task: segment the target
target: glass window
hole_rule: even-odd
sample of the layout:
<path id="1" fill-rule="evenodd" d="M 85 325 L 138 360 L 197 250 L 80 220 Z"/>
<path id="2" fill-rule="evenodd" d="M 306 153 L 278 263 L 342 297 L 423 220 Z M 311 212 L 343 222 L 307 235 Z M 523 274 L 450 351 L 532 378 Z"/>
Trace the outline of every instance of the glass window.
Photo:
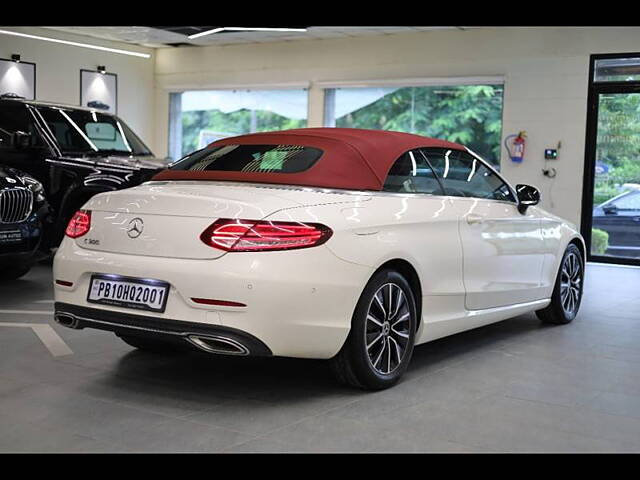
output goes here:
<path id="1" fill-rule="evenodd" d="M 611 202 L 616 207 L 621 210 L 640 210 L 640 192 L 632 192 L 618 198 L 618 199 Z"/>
<path id="2" fill-rule="evenodd" d="M 442 189 L 431 168 L 428 164 L 424 155 L 419 150 L 415 150 L 404 153 L 394 164 L 389 172 L 383 188 L 384 191 L 402 193 L 414 193 L 443 194 Z"/>
<path id="3" fill-rule="evenodd" d="M 19 102 L 5 101 L 0 103 L 0 129 L 5 132 L 12 133 L 19 131 L 27 132 L 29 128 L 28 112 L 26 106 Z"/>
<path id="4" fill-rule="evenodd" d="M 640 80 L 640 58 L 610 58 L 608 59 L 599 59 L 595 61 L 594 78 L 594 82 L 613 82 L 636 81 Z"/>
<path id="5" fill-rule="evenodd" d="M 124 122 L 117 117 L 90 111 L 51 107 L 36 107 L 54 135 L 61 150 L 67 153 L 87 153 L 97 152 L 101 154 L 108 153 L 144 156 L 152 154 L 144 144 L 129 128 Z"/>
<path id="6" fill-rule="evenodd" d="M 307 89 L 279 89 L 277 90 L 224 90 L 188 91 L 171 94 L 170 99 L 169 156 L 175 160 L 190 152 L 203 148 L 218 139 L 243 134 L 305 127 L 307 123 Z"/>
<path id="7" fill-rule="evenodd" d="M 448 195 L 466 197 L 482 198 L 517 202 L 508 185 L 501 180 L 494 172 L 485 166 L 482 162 L 466 152 L 443 149 L 424 149 L 425 154 L 441 180 Z"/>
<path id="8" fill-rule="evenodd" d="M 499 165 L 501 145 L 503 97 L 503 85 L 456 85 L 451 86 L 396 87 L 382 88 L 341 88 L 325 90 L 325 126 L 359 128 L 407 132 L 456 142 L 469 147 L 495 166 Z"/>
<path id="9" fill-rule="evenodd" d="M 269 173 L 297 173 L 308 169 L 319 159 L 323 152 L 319 149 L 310 147 L 295 145 L 225 145 L 212 149 L 206 149 L 195 152 L 170 167 L 176 170 L 256 172 Z"/>
<path id="10" fill-rule="evenodd" d="M 13 104 L 8 101 L 0 103 L 0 148 L 13 148 L 12 141 L 12 134 L 18 131 L 23 131 L 32 135 L 30 142 L 32 146 L 41 146 L 42 142 L 29 113 L 25 105 L 17 102 Z"/>

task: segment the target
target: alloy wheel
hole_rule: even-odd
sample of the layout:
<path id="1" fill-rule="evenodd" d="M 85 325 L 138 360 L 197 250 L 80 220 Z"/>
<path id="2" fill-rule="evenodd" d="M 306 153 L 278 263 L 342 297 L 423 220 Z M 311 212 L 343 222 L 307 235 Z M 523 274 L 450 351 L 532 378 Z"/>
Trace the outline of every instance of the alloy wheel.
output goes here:
<path id="1" fill-rule="evenodd" d="M 410 330 L 413 324 L 406 295 L 400 286 L 394 283 L 386 283 L 379 288 L 374 295 L 369 305 L 366 321 L 365 342 L 368 357 L 372 366 L 378 373 L 387 375 L 394 371 L 402 362 L 406 353 L 410 337 Z"/>
<path id="2" fill-rule="evenodd" d="M 565 257 L 562 267 L 560 289 L 560 295 L 562 307 L 567 316 L 572 317 L 577 313 L 582 287 L 582 265 L 580 260 L 576 254 L 572 252 Z"/>

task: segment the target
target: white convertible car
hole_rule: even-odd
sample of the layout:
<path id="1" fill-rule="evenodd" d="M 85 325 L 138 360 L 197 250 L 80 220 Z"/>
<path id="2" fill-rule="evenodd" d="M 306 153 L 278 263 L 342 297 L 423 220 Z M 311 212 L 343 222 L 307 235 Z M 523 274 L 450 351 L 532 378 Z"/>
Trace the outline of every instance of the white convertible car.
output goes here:
<path id="1" fill-rule="evenodd" d="M 462 145 L 404 133 L 334 128 L 313 128 L 245 135 L 221 140 L 176 162 L 148 182 L 133 188 L 96 195 L 72 218 L 54 261 L 55 320 L 66 327 L 107 329 L 137 348 L 160 352 L 187 345 L 214 354 L 280 356 L 328 359 L 340 382 L 368 389 L 386 388 L 396 383 L 408 366 L 415 345 L 535 310 L 542 322 L 568 323 L 577 315 L 581 300 L 586 246 L 575 226 L 537 207 L 539 192 L 527 184 L 511 187 L 490 165 Z"/>

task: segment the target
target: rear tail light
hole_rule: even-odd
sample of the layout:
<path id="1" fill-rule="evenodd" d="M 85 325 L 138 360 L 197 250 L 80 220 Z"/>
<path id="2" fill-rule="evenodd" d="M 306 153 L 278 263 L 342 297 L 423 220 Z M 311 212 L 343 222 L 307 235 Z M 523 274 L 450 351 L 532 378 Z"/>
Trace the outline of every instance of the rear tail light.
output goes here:
<path id="1" fill-rule="evenodd" d="M 73 216 L 69 222 L 65 232 L 66 235 L 71 238 L 76 238 L 80 237 L 84 235 L 90 230 L 91 220 L 91 210 L 78 210 Z"/>
<path id="2" fill-rule="evenodd" d="M 264 251 L 285 250 L 306 248 L 323 244 L 330 238 L 333 232 L 330 228 L 320 224 L 310 223 L 278 221 L 265 221 L 238 219 L 219 219 L 202 232 L 200 237 L 203 242 L 211 247 L 230 252 Z"/>

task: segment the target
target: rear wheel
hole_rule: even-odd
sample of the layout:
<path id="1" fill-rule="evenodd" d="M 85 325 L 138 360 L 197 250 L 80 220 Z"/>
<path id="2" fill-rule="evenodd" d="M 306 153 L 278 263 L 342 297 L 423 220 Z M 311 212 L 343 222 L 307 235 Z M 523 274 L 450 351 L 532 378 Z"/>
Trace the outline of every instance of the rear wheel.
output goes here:
<path id="1" fill-rule="evenodd" d="M 129 335 L 116 335 L 122 340 L 129 345 L 143 351 L 155 353 L 173 353 L 180 350 L 179 346 L 171 342 L 144 337 Z"/>
<path id="2" fill-rule="evenodd" d="M 546 308 L 536 311 L 537 317 L 545 323 L 558 324 L 566 324 L 572 321 L 576 316 L 580 306 L 583 291 L 584 269 L 584 264 L 581 251 L 576 245 L 570 244 L 565 251 L 556 280 L 550 303 Z"/>
<path id="3" fill-rule="evenodd" d="M 406 279 L 395 270 L 382 270 L 374 275 L 365 288 L 357 304 L 352 320 L 352 326 L 348 337 L 340 352 L 329 362 L 338 380 L 342 383 L 364 389 L 377 390 L 387 388 L 397 383 L 409 364 L 413 351 L 417 319 L 414 295 Z"/>

